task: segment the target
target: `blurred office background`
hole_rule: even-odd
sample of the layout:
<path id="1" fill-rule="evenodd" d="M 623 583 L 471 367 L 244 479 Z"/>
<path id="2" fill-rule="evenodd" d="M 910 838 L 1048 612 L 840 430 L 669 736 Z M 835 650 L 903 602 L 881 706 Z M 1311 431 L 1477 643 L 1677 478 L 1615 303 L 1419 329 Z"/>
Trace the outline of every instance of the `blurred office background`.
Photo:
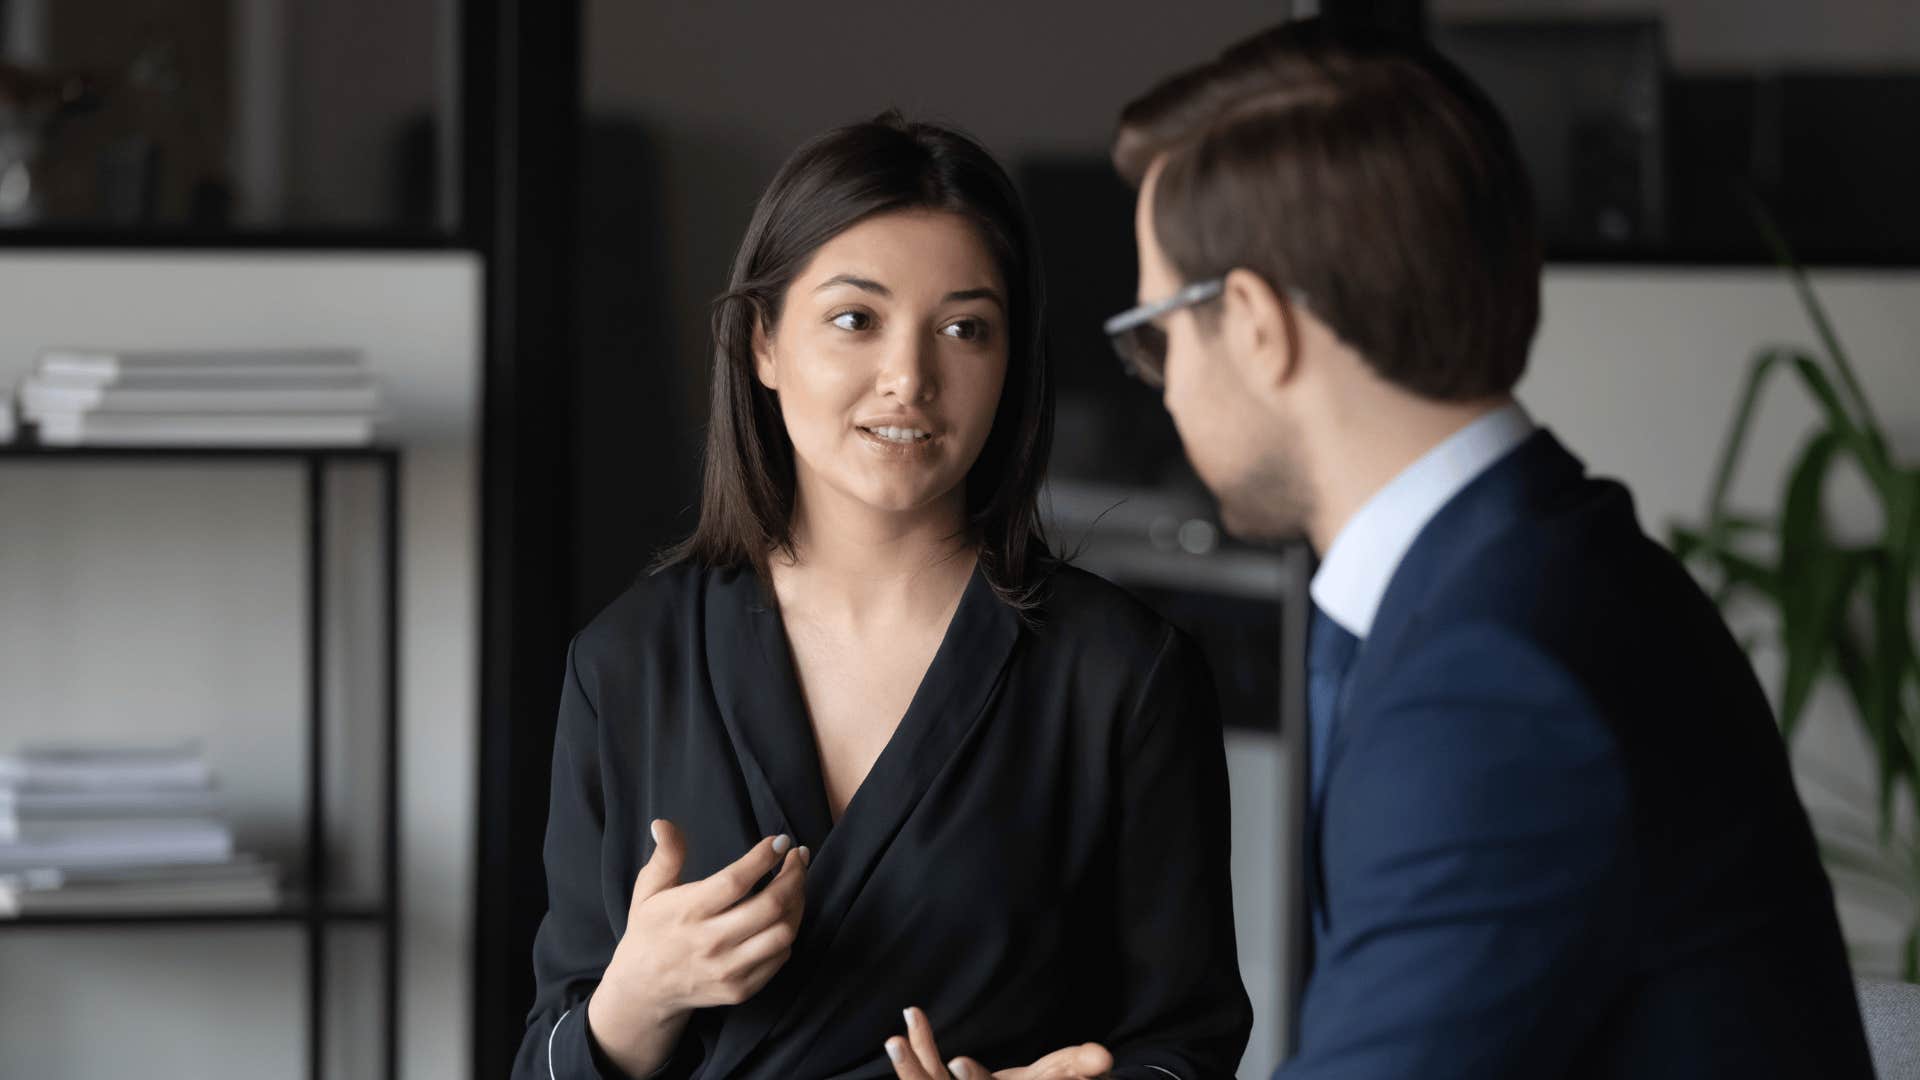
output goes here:
<path id="1" fill-rule="evenodd" d="M 1213 3 L 693 4 L 575 0 L 0 0 L 0 389 L 36 374 L 48 350 L 352 349 L 381 388 L 377 451 L 332 457 L 54 453 L 0 445 L 0 755 L 45 742 L 196 745 L 215 773 L 235 845 L 281 867 L 281 899 L 248 916 L 135 913 L 0 920 L 0 1076 L 301 1076 L 316 1059 L 329 1077 L 504 1075 L 530 998 L 529 944 L 545 903 L 540 854 L 553 717 L 565 640 L 692 521 L 707 380 L 707 316 L 757 195 L 787 151 L 818 130 L 891 107 L 968 128 L 1006 162 L 1027 194 L 1045 249 L 1061 395 L 1052 505 L 1059 539 L 1193 629 L 1208 646 L 1227 705 L 1238 935 L 1258 1021 L 1241 1075 L 1267 1076 L 1283 1046 L 1284 658 L 1304 571 L 1297 552 L 1246 548 L 1222 537 L 1153 394 L 1123 379 L 1097 324 L 1133 301 L 1131 198 L 1103 158 L 1117 106 L 1160 77 L 1278 19 L 1317 10 L 1422 28 L 1486 84 L 1509 115 L 1536 178 L 1550 248 L 1543 324 L 1521 399 L 1598 471 L 1627 481 L 1650 534 L 1700 517 L 1750 358 L 1763 345 L 1815 345 L 1815 333 L 1746 207 L 1767 205 L 1811 274 L 1900 458 L 1920 458 L 1920 16 L 1911 0 L 1219 0 Z M 1844 693 L 1823 681 L 1792 747 L 1804 795 L 1822 816 L 1871 815 L 1879 761 Z M 1778 386 L 1761 401 L 1732 499 L 1755 514 L 1778 509 L 1788 470 L 1819 418 L 1805 397 Z M 1896 976 L 1920 900 L 1842 878 L 1842 910 L 1861 972 Z M 1827 505 L 1836 532 L 1866 535 L 1882 525 L 1865 485 L 1841 475 Z M 1767 609 L 1732 610 L 1770 688 L 1781 674 Z M 327 824 L 313 847 L 314 778 Z"/>

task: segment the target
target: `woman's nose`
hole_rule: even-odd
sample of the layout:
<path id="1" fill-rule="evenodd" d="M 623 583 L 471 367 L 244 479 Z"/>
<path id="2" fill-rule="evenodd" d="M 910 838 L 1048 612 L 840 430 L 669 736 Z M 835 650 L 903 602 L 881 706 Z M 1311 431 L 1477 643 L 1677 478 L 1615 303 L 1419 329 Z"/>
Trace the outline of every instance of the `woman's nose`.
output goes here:
<path id="1" fill-rule="evenodd" d="M 877 389 L 884 396 L 892 396 L 906 402 L 913 403 L 929 399 L 936 391 L 934 343 L 917 334 L 899 341 L 885 351 L 877 382 Z"/>

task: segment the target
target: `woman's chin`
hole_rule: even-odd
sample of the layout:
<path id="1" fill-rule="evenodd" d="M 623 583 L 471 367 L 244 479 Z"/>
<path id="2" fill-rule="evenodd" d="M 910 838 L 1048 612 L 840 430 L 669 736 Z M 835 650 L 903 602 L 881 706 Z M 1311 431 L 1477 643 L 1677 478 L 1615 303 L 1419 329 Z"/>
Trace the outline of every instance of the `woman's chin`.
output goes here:
<path id="1" fill-rule="evenodd" d="M 842 488 L 852 494 L 858 503 L 874 513 L 908 515 L 923 513 L 939 502 L 942 494 L 949 489 L 936 484 L 922 483 L 888 483 L 876 484 L 868 477 L 867 482 Z"/>
<path id="2" fill-rule="evenodd" d="M 869 495 L 861 500 L 868 509 L 877 513 L 905 515 L 911 515 L 923 512 L 936 500 L 931 493 L 915 492 L 913 493 L 894 493 Z"/>

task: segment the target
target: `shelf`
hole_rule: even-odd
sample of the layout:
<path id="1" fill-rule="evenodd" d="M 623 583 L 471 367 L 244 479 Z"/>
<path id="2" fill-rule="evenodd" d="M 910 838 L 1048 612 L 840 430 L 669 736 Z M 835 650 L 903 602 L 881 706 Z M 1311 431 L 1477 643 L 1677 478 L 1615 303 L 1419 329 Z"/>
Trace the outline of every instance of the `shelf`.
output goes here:
<path id="1" fill-rule="evenodd" d="M 399 622 L 401 528 L 399 500 L 402 451 L 392 444 L 244 446 L 168 445 L 132 446 L 44 446 L 30 440 L 0 444 L 0 464 L 50 465 L 86 463 L 135 466 L 171 463 L 291 465 L 304 493 L 304 537 L 299 546 L 305 595 L 306 710 L 305 871 L 287 868 L 306 887 L 288 894 L 276 905 L 250 909 L 148 910 L 36 915 L 0 920 L 0 932 L 100 928 L 135 930 L 166 928 L 175 933 L 224 928 L 273 927 L 295 931 L 305 942 L 307 1077 L 325 1077 L 328 929 L 356 925 L 376 934 L 382 942 L 379 975 L 388 1018 L 380 1042 L 384 1077 L 397 1075 L 400 926 L 398 711 L 400 679 Z M 369 465 L 379 478 L 380 521 L 379 568 L 384 597 L 376 609 L 383 625 L 381 688 L 385 759 L 380 778 L 384 820 L 379 895 L 373 899 L 340 895 L 329 883 L 323 858 L 327 836 L 325 717 L 330 699 L 328 653 L 329 477 L 339 465 Z"/>
<path id="2" fill-rule="evenodd" d="M 144 446 L 46 446 L 29 442 L 0 443 L 0 459 L 76 460 L 297 460 L 342 459 L 378 460 L 395 458 L 398 448 L 378 444 L 366 446 L 203 446 L 181 445 Z"/>
<path id="3" fill-rule="evenodd" d="M 28 915 L 15 918 L 0 918 L 0 931 L 11 929 L 227 925 L 240 926 L 280 925 L 299 926 L 314 920 L 324 923 L 353 923 L 377 925 L 386 921 L 390 913 L 384 905 L 377 903 L 331 903 L 316 911 L 296 897 L 277 907 L 257 910 L 226 910 Z"/>

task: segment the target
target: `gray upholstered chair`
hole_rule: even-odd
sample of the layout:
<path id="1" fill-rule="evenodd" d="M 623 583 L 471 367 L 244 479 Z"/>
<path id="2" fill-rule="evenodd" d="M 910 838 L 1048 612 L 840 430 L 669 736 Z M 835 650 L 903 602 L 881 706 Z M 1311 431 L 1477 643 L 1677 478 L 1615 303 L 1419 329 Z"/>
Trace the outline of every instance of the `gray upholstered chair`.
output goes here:
<path id="1" fill-rule="evenodd" d="M 1920 1080 L 1920 986 L 1860 979 L 1855 983 L 1876 1072 L 1881 1080 Z"/>

